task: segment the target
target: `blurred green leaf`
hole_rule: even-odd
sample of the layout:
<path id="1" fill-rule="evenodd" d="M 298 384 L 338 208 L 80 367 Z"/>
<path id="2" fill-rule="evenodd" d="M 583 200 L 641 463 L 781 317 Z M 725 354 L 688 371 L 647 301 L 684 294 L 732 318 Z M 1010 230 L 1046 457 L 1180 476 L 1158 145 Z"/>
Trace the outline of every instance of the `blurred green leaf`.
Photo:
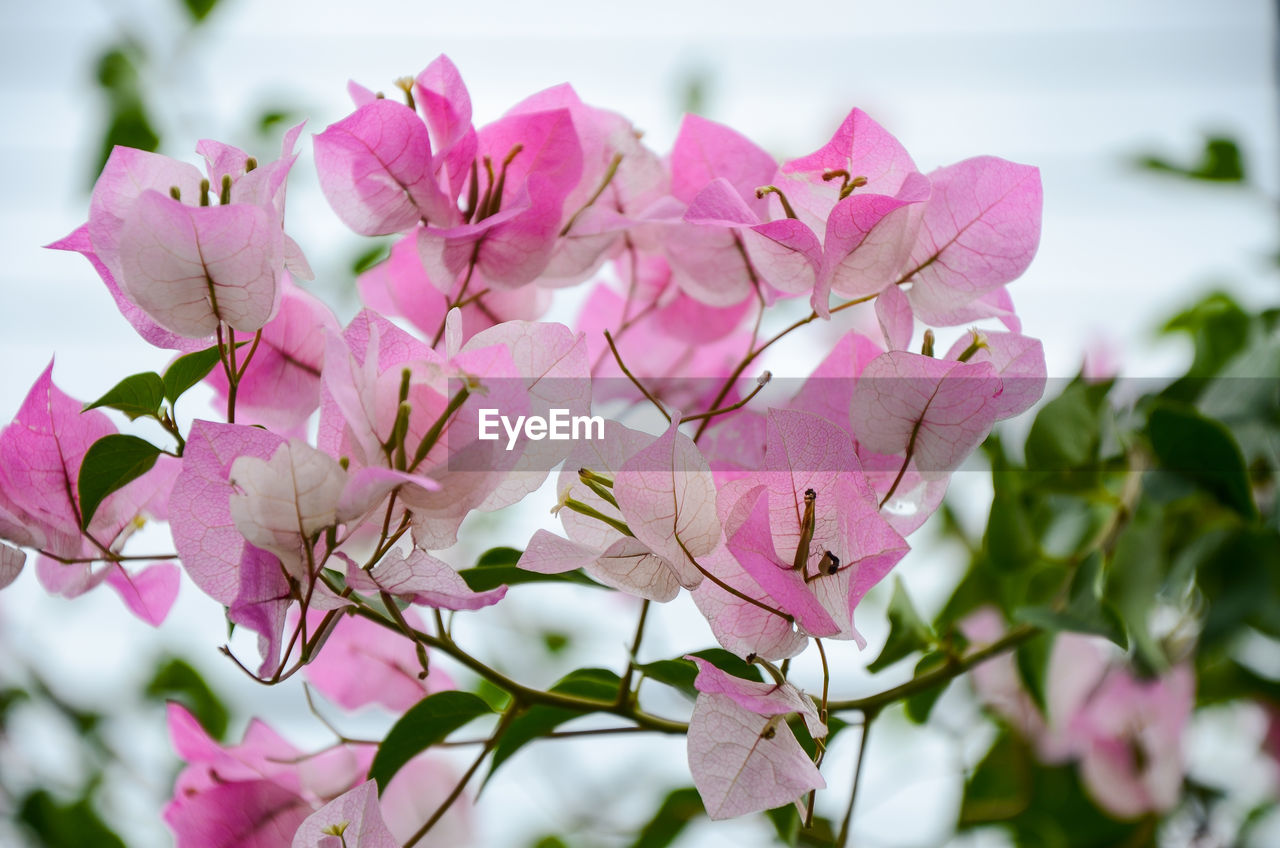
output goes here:
<path id="1" fill-rule="evenodd" d="M 485 779 L 486 784 L 503 762 L 528 743 L 552 731 L 561 724 L 585 714 L 582 710 L 540 705 L 535 705 L 513 720 L 495 747 L 489 771 Z M 571 672 L 555 684 L 549 691 L 610 702 L 617 697 L 622 680 L 611 670 L 596 668 L 583 668 Z"/>
<path id="2" fill-rule="evenodd" d="M 900 576 L 895 575 L 893 592 L 887 612 L 890 628 L 886 643 L 879 656 L 866 667 L 874 674 L 918 651 L 925 650 L 935 642 L 936 638 L 928 624 L 919 616 Z"/>
<path id="3" fill-rule="evenodd" d="M 489 705 L 479 697 L 467 692 L 452 690 L 429 695 L 404 714 L 396 723 L 379 746 L 369 771 L 370 778 L 376 780 L 381 793 L 391 779 L 408 761 L 431 746 L 443 741 L 449 734 L 481 716 L 492 714 Z"/>
<path id="4" fill-rule="evenodd" d="M 81 798 L 69 804 L 60 803 L 44 789 L 38 789 L 23 798 L 18 805 L 16 818 L 34 834 L 44 848 L 125 848 L 125 843 L 100 817 L 87 797 Z"/>
<path id="5" fill-rule="evenodd" d="M 179 658 L 170 658 L 159 667 L 145 688 L 144 693 L 148 698 L 159 700 L 176 700 L 188 709 L 211 737 L 217 740 L 224 740 L 229 720 L 228 710 L 219 697 L 212 691 L 199 673 L 185 661 Z"/>
<path id="6" fill-rule="evenodd" d="M 927 721 L 935 704 L 950 684 L 943 684 L 932 687 L 907 698 L 904 704 L 907 718 L 917 724 L 923 724 Z M 947 662 L 947 654 L 941 650 L 926 654 L 916 664 L 913 677 L 917 677 L 941 667 Z"/>
<path id="7" fill-rule="evenodd" d="M 387 259 L 390 254 L 390 245 L 386 243 L 380 243 L 372 246 L 357 255 L 351 264 L 352 272 L 357 275 L 361 274 Z"/>
<path id="8" fill-rule="evenodd" d="M 1160 512 L 1148 504 L 1140 504 L 1138 511 L 1117 538 L 1113 554 L 1105 569 L 1103 584 L 1103 598 L 1111 604 L 1123 620 L 1129 640 L 1136 649 L 1138 659 L 1151 670 L 1162 671 L 1168 662 L 1151 633 L 1149 623 L 1151 613 L 1158 602 L 1168 563 L 1163 553 Z"/>
<path id="9" fill-rule="evenodd" d="M 665 796 L 653 817 L 643 827 L 630 848 L 666 848 L 672 844 L 686 828 L 689 823 L 705 814 L 704 806 L 696 789 L 692 787 L 685 787 L 672 790 Z"/>
<path id="10" fill-rule="evenodd" d="M 193 21 L 197 24 L 201 24 L 217 5 L 218 0 L 182 0 L 183 5 L 190 15 Z"/>
<path id="11" fill-rule="evenodd" d="M 1161 329 L 1162 334 L 1185 333 L 1191 337 L 1194 347 L 1193 361 L 1186 375 L 1161 392 L 1162 397 L 1190 403 L 1195 401 L 1209 384 L 1208 379 L 1215 376 L 1249 344 L 1251 319 L 1246 311 L 1228 294 L 1214 291 L 1189 308 L 1169 319 Z"/>
<path id="12" fill-rule="evenodd" d="M 1111 388 L 1112 382 L 1086 383 L 1077 379 L 1068 385 L 1060 395 L 1045 405 L 1037 415 L 1028 435 L 1025 448 L 1026 466 L 1030 472 L 1054 474 L 1064 472 L 1093 470 L 1097 461 L 1102 432 L 1101 411 L 1105 408 L 1107 395 Z"/>
<path id="13" fill-rule="evenodd" d="M 1149 416 L 1148 433 L 1153 450 L 1162 467 L 1194 482 L 1247 519 L 1255 518 L 1257 514 L 1250 487 L 1248 472 L 1241 451 L 1227 428 L 1217 421 L 1205 417 L 1191 408 L 1163 401 L 1154 407 Z"/>
<path id="14" fill-rule="evenodd" d="M 1228 643 L 1245 628 L 1251 625 L 1276 638 L 1280 638 L 1280 535 L 1270 528 L 1245 526 L 1225 534 L 1219 542 L 1201 553 L 1196 564 L 1196 582 L 1207 603 L 1201 634 L 1201 649 L 1208 651 Z"/>
<path id="15" fill-rule="evenodd" d="M 156 416 L 164 399 L 164 384 L 161 376 L 153 372 L 146 372 L 129 376 L 122 380 L 97 400 L 85 406 L 84 411 L 96 408 L 107 407 L 123 412 L 132 420 L 145 416 Z"/>
<path id="16" fill-rule="evenodd" d="M 1158 156 L 1148 155 L 1139 158 L 1138 163 L 1143 168 L 1195 180 L 1219 182 L 1243 182 L 1246 177 L 1243 157 L 1236 140 L 1223 136 L 1212 136 L 1205 139 L 1203 151 L 1198 162 L 1190 166 L 1177 164 Z"/>

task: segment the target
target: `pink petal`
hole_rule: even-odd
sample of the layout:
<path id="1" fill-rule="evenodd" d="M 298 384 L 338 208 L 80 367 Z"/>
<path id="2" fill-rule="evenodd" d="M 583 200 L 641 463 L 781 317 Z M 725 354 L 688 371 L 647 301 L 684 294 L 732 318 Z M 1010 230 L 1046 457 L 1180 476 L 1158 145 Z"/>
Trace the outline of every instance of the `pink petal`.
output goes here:
<path id="1" fill-rule="evenodd" d="M 347 583 L 358 591 L 371 592 L 385 591 L 395 596 L 408 598 L 414 603 L 440 609 L 461 610 L 475 610 L 497 603 L 505 596 L 508 587 L 502 586 L 483 592 L 473 592 L 455 569 L 424 551 L 415 548 L 406 556 L 396 549 L 390 552 L 369 572 L 347 566 Z"/>
<path id="2" fill-rule="evenodd" d="M 1041 226 L 1042 190 L 1038 169 L 991 157 L 976 157 L 931 173 L 934 195 L 926 207 L 920 233 L 910 257 L 913 308 L 927 323 L 936 323 L 931 316 L 949 313 L 1014 280 L 1026 270 L 1038 247 Z"/>
<path id="3" fill-rule="evenodd" d="M 863 447 L 884 454 L 903 454 L 910 444 L 915 467 L 925 472 L 943 472 L 952 470 L 984 440 L 996 418 L 996 403 L 1001 391 L 1000 381 L 991 363 L 959 363 L 893 350 L 872 361 L 862 373 L 854 390 L 852 420 L 853 430 Z"/>
<path id="4" fill-rule="evenodd" d="M 154 627 L 158 626 L 164 621 L 176 598 L 180 582 L 179 569 L 172 563 L 158 563 L 130 575 L 121 567 L 111 568 L 104 581 L 118 592 L 130 610 L 141 619 Z"/>
<path id="5" fill-rule="evenodd" d="M 135 203 L 121 233 L 121 283 L 125 291 L 156 323 L 178 334 L 194 338 L 210 336 L 221 321 L 242 332 L 255 332 L 271 318 L 278 304 L 280 276 L 283 262 L 283 236 L 276 218 L 257 205 L 245 204 L 193 208 L 158 192 L 148 190 Z"/>
<path id="6" fill-rule="evenodd" d="M 314 151 L 322 190 L 336 213 L 352 230 L 363 235 L 385 235 L 409 230 L 422 219 L 446 225 L 454 219 L 452 205 L 436 183 L 432 165 L 429 131 L 416 114 L 401 103 L 386 99 L 371 101 L 314 137 Z"/>
<path id="7" fill-rule="evenodd" d="M 879 293 L 875 301 L 876 316 L 885 340 L 886 347 L 890 350 L 904 350 L 910 347 L 914 329 L 914 315 L 907 297 L 898 286 L 890 286 Z M 947 358 L 955 358 L 949 354 Z"/>
<path id="8" fill-rule="evenodd" d="M 703 580 L 692 558 L 707 554 L 715 548 L 720 536 L 720 529 L 715 510 L 715 486 L 706 460 L 691 439 L 678 431 L 678 415 L 663 435 L 628 460 L 616 474 L 614 493 L 622 513 L 636 538 L 671 565 L 682 586 L 691 589 Z"/>
<path id="9" fill-rule="evenodd" d="M 5 543 L 0 543 L 0 589 L 5 588 L 14 582 L 21 572 L 26 560 L 26 555 L 24 551 Z"/>
<path id="10" fill-rule="evenodd" d="M 375 780 L 370 780 L 339 796 L 312 814 L 301 824 L 293 838 L 292 848 L 399 848 L 401 843 L 392 835 L 382 817 Z M 341 829 L 341 838 L 333 835 L 335 825 Z"/>
<path id="11" fill-rule="evenodd" d="M 275 564 L 275 558 L 249 545 L 237 529 L 231 515 L 230 500 L 233 490 L 228 480 L 232 464 L 242 455 L 268 460 L 284 442 L 281 437 L 255 427 L 198 421 L 192 425 L 184 455 L 183 467 L 170 498 L 170 522 L 176 548 L 184 567 L 198 587 L 224 605 L 232 605 L 240 591 L 241 571 L 246 560 L 266 556 Z"/>

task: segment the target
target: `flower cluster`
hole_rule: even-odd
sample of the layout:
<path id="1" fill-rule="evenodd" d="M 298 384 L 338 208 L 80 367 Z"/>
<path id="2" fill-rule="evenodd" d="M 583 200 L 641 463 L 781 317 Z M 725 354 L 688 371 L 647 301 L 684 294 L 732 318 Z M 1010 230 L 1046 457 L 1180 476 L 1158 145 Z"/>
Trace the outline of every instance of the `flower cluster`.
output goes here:
<path id="1" fill-rule="evenodd" d="M 45 371 L 0 441 L 0 530 L 4 581 L 13 580 L 31 548 L 44 586 L 70 596 L 107 581 L 141 617 L 160 623 L 180 579 L 170 563 L 130 572 L 125 543 L 143 515 L 169 522 L 181 570 L 240 626 L 259 635 L 258 678 L 277 683 L 300 669 L 344 708 L 378 700 L 397 711 L 451 685 L 427 659 L 427 644 L 458 650 L 446 633 L 428 636 L 412 608 L 465 611 L 500 603 L 508 586 L 477 587 L 435 553 L 453 546 L 466 516 L 512 505 L 538 489 L 557 464 L 561 534 L 538 530 L 518 561 L 524 571 L 550 576 L 580 569 L 595 582 L 659 603 L 688 590 L 722 646 L 778 675 L 771 685 L 741 679 L 699 659 L 688 746 L 692 776 L 712 817 L 725 818 L 790 802 L 824 783 L 786 721 L 801 717 L 813 739 L 826 734 L 827 707 L 799 691 L 772 663 L 801 654 L 812 639 L 862 639 L 854 622 L 857 604 L 908 552 L 906 539 L 939 506 L 949 475 L 1000 421 L 1028 409 L 1042 394 L 1046 370 L 1040 342 L 1023 335 L 1006 287 L 1026 269 L 1039 243 L 1041 191 L 1037 169 L 984 156 L 922 174 L 897 139 L 857 109 L 815 153 L 781 163 L 732 128 L 689 115 L 668 155 L 656 155 L 624 116 L 583 103 L 567 84 L 536 94 L 479 128 L 458 69 L 441 56 L 391 98 L 351 85 L 355 111 L 313 137 L 320 186 L 337 216 L 358 235 L 396 237 L 388 256 L 357 280 L 366 308 L 345 326 L 293 280 L 311 277 L 299 246 L 285 234 L 285 185 L 300 127 L 287 133 L 281 158 L 266 165 L 225 144 L 201 142 L 206 171 L 156 155 L 117 148 L 94 189 L 88 224 L 52 246 L 85 254 L 143 339 L 183 354 L 162 373 L 131 376 L 93 405 L 156 419 L 174 438 L 170 448 L 118 433 L 108 417 L 63 395 Z M 183 845 L 224 844 L 227 827 L 267 827 L 258 843 L 386 845 L 437 819 L 393 809 L 394 780 L 374 801 L 367 753 L 344 746 L 313 760 L 257 726 L 238 748 L 220 750 L 176 710 L 170 718 L 176 745 L 189 764 L 166 816 Z M 848 328 L 794 394 L 762 410 L 738 381 L 775 340 L 814 321 L 837 322 L 863 303 L 880 328 L 870 335 Z M 656 436 L 609 419 L 604 439 L 566 443 L 526 435 L 510 446 L 482 437 L 481 408 L 529 418 L 563 408 L 579 415 L 616 396 L 652 404 L 670 424 Z M 226 415 L 183 423 L 175 406 L 185 389 L 204 378 L 218 394 Z M 558 288 L 590 285 L 576 328 L 538 321 Z M 944 352 L 931 329 L 964 326 L 995 318 L 1004 329 L 965 329 Z M 764 318 L 799 304 L 801 320 L 762 340 Z M 615 710 L 638 717 L 629 670 Z"/>

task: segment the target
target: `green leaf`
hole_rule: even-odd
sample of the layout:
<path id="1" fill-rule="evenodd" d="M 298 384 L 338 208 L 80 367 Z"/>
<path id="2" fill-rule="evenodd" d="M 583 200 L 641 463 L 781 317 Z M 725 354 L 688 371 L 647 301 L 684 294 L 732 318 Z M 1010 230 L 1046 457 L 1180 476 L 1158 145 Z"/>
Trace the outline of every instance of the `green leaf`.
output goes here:
<path id="1" fill-rule="evenodd" d="M 217 5 L 218 0 L 182 0 L 183 4 L 196 24 L 202 23 L 205 19 Z"/>
<path id="2" fill-rule="evenodd" d="M 352 262 L 352 270 L 354 274 L 358 275 L 379 264 L 390 256 L 390 243 L 380 243 L 373 246 L 359 254 Z"/>
<path id="3" fill-rule="evenodd" d="M 1203 416 L 1192 408 L 1163 401 L 1152 410 L 1148 423 L 1148 433 L 1152 447 L 1163 468 L 1174 472 L 1192 481 L 1211 493 L 1222 503 L 1248 519 L 1256 518 L 1258 513 L 1252 497 L 1248 473 L 1243 456 L 1231 433 L 1221 423 Z"/>
<path id="4" fill-rule="evenodd" d="M 175 360 L 163 374 L 164 396 L 170 403 L 174 403 L 184 393 L 207 376 L 220 361 L 219 350 L 216 345 L 209 348 L 184 355 Z M 235 347 L 239 348 L 249 342 L 239 342 Z"/>
<path id="5" fill-rule="evenodd" d="M 83 797 L 69 804 L 60 803 L 46 789 L 37 789 L 20 801 L 15 818 L 38 836 L 38 844 L 47 848 L 125 848 L 125 844 L 98 815 L 88 797 Z"/>
<path id="6" fill-rule="evenodd" d="M 1208 379 L 1217 375 L 1246 348 L 1250 339 L 1250 316 L 1232 297 L 1222 292 L 1213 292 L 1191 307 L 1170 319 L 1161 329 L 1163 334 L 1184 333 L 1191 337 L 1194 347 L 1193 361 L 1186 375 L 1161 392 L 1161 397 L 1193 403 L 1210 384 Z"/>
<path id="7" fill-rule="evenodd" d="M 369 776 L 376 781 L 381 793 L 391 779 L 408 761 L 429 747 L 445 740 L 449 734 L 479 717 L 493 713 L 489 705 L 479 697 L 467 692 L 452 690 L 429 695 L 413 707 L 398 720 L 380 745 L 370 768 Z"/>
<path id="8" fill-rule="evenodd" d="M 459 573 L 474 592 L 488 591 L 501 585 L 514 585 L 539 582 L 566 583 L 604 588 L 579 569 L 555 574 L 544 574 L 519 568 L 517 564 L 522 552 L 517 549 L 506 547 L 492 548 L 482 554 L 473 568 L 459 570 Z"/>
<path id="9" fill-rule="evenodd" d="M 138 437 L 124 434 L 111 434 L 103 437 L 90 446 L 83 458 L 79 471 L 77 487 L 83 527 L 87 527 L 100 504 L 109 495 L 144 474 L 152 468 L 161 452 L 159 448 Z"/>
<path id="10" fill-rule="evenodd" d="M 1167 565 L 1162 551 L 1161 516 L 1156 509 L 1144 503 L 1117 539 L 1114 552 L 1104 574 L 1103 598 L 1112 604 L 1124 623 L 1128 637 L 1135 647 L 1139 659 L 1152 670 L 1162 670 L 1167 664 L 1161 648 L 1150 632 L 1149 618 L 1158 600 Z"/>
<path id="11" fill-rule="evenodd" d="M 645 664 L 637 664 L 636 669 L 643 673 L 646 678 L 663 683 L 680 691 L 691 699 L 696 698 L 697 693 L 694 683 L 697 673 L 697 667 L 695 663 L 682 657 L 668 660 L 661 660 Z M 757 682 L 763 681 L 762 672 L 760 668 L 721 648 L 711 648 L 689 654 L 705 660 L 721 670 L 733 676 Z"/>
<path id="12" fill-rule="evenodd" d="M 535 705 L 512 721 L 496 746 L 488 774 L 485 779 L 486 784 L 502 763 L 528 743 L 552 731 L 561 724 L 592 711 L 542 705 Z M 612 703 L 617 698 L 621 682 L 617 674 L 606 669 L 594 668 L 583 668 L 571 672 L 555 684 L 550 691 L 557 693 L 587 698 Z"/>
<path id="13" fill-rule="evenodd" d="M 696 789 L 692 787 L 684 787 L 673 790 L 666 795 L 653 817 L 641 830 L 630 848 L 666 848 L 672 844 L 686 828 L 691 821 L 705 814 L 704 806 Z"/>
<path id="14" fill-rule="evenodd" d="M 159 667 L 145 688 L 144 693 L 148 698 L 160 700 L 175 700 L 183 704 L 212 738 L 219 740 L 224 738 L 228 724 L 228 710 L 221 700 L 210 688 L 198 672 L 183 659 L 172 658 Z"/>
<path id="15" fill-rule="evenodd" d="M 779 841 L 783 844 L 792 848 L 798 845 L 801 823 L 799 814 L 793 802 L 785 805 L 765 811 L 765 815 L 772 823 Z"/>
<path id="16" fill-rule="evenodd" d="M 1280 535 L 1268 528 L 1252 526 L 1235 529 L 1196 558 L 1196 583 L 1208 604 L 1200 638 L 1202 651 L 1230 644 L 1236 636 L 1251 625 L 1276 638 L 1280 638 L 1280 617 L 1275 613 L 1280 600 Z"/>
<path id="17" fill-rule="evenodd" d="M 928 719 L 935 704 L 948 687 L 948 683 L 934 686 L 907 698 L 904 705 L 907 718 L 917 724 L 924 724 Z M 919 677 L 944 665 L 948 658 L 946 652 L 936 651 L 927 654 L 918 661 L 915 667 L 913 677 Z"/>
<path id="18" fill-rule="evenodd" d="M 869 672 L 877 673 L 912 654 L 930 647 L 936 640 L 932 630 L 918 614 L 900 577 L 895 575 L 894 587 L 888 610 L 890 629 L 886 644 L 878 657 L 867 666 Z"/>
<path id="19" fill-rule="evenodd" d="M 1068 385 L 1061 394 L 1043 407 L 1037 415 L 1028 435 L 1025 448 L 1026 466 L 1029 471 L 1058 473 L 1094 469 L 1101 441 L 1101 413 L 1112 382 L 1087 384 L 1078 380 Z"/>
<path id="20" fill-rule="evenodd" d="M 164 397 L 164 384 L 162 378 L 154 372 L 146 372 L 130 376 L 121 381 L 97 400 L 85 406 L 83 411 L 101 407 L 108 407 L 125 413 L 131 421 L 144 416 L 156 417 Z"/>
<path id="21" fill-rule="evenodd" d="M 1138 165 L 1145 169 L 1201 181 L 1241 183 L 1246 177 L 1244 162 L 1240 148 L 1234 139 L 1223 136 L 1211 136 L 1206 138 L 1200 160 L 1192 165 L 1180 165 L 1155 155 L 1146 155 L 1137 160 Z"/>
<path id="22" fill-rule="evenodd" d="M 1123 623 L 1114 608 L 1105 602 L 1097 602 L 1092 610 L 1073 609 L 1054 610 L 1046 606 L 1034 606 L 1021 608 L 1014 613 L 1015 620 L 1035 626 L 1050 632 L 1071 632 L 1103 636 L 1126 650 L 1128 646 Z"/>

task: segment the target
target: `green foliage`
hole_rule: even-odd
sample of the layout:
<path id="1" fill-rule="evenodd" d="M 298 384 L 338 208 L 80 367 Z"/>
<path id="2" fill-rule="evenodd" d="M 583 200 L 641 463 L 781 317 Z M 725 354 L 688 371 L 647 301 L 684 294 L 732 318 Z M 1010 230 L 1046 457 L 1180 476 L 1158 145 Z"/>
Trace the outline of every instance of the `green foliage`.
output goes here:
<path id="1" fill-rule="evenodd" d="M 496 745 L 486 782 L 507 759 L 530 742 L 553 731 L 562 724 L 586 713 L 580 710 L 542 705 L 535 705 L 514 719 Z M 611 702 L 620 692 L 621 680 L 613 671 L 597 668 L 583 668 L 571 672 L 550 688 L 552 692 Z"/>
<path id="2" fill-rule="evenodd" d="M 1187 478 L 1247 519 L 1258 516 L 1251 493 L 1249 475 L 1240 449 L 1225 426 L 1200 414 L 1191 408 L 1167 402 L 1160 402 L 1154 406 L 1149 416 L 1148 432 L 1153 450 L 1162 467 Z"/>
<path id="3" fill-rule="evenodd" d="M 931 628 L 918 614 L 900 577 L 895 575 L 893 592 L 888 609 L 890 631 L 884 648 L 878 657 L 866 667 L 874 674 L 913 654 L 930 647 L 936 640 Z"/>
<path id="4" fill-rule="evenodd" d="M 966 783 L 958 827 L 962 830 L 999 823 L 1006 829 L 1016 845 L 1038 848 L 1111 848 L 1115 846 L 1154 847 L 1155 830 L 1152 821 L 1122 822 L 1112 819 L 1098 809 L 1081 787 L 1074 765 L 1046 767 L 1037 763 L 1031 750 L 1011 732 L 1003 731 Z"/>
<path id="5" fill-rule="evenodd" d="M 670 791 L 663 799 L 652 819 L 641 830 L 630 848 L 666 848 L 674 843 L 690 822 L 704 815 L 705 809 L 697 790 L 692 787 L 682 787 Z"/>
<path id="6" fill-rule="evenodd" d="M 189 389 L 206 377 L 220 361 L 218 346 L 213 346 L 209 348 L 184 355 L 175 360 L 166 370 L 163 376 L 164 397 L 172 404 Z M 236 348 L 241 347 L 248 342 L 238 342 Z"/>
<path id="7" fill-rule="evenodd" d="M 190 15 L 193 21 L 197 24 L 202 23 L 217 5 L 218 0 L 182 0 L 182 4 Z"/>
<path id="8" fill-rule="evenodd" d="M 18 805 L 16 818 L 34 834 L 45 848 L 125 848 L 125 844 L 100 817 L 87 796 L 68 804 L 60 803 L 47 790 L 37 789 L 23 798 Z"/>
<path id="9" fill-rule="evenodd" d="M 199 673 L 185 661 L 179 658 L 170 658 L 159 666 L 143 692 L 149 698 L 157 700 L 176 700 L 188 709 L 211 737 L 218 740 L 225 739 L 229 718 L 228 710 L 220 698 L 212 691 Z"/>
<path id="10" fill-rule="evenodd" d="M 157 417 L 161 404 L 164 400 L 165 388 L 162 378 L 154 372 L 146 372 L 133 375 L 121 381 L 97 400 L 85 406 L 83 411 L 103 407 L 115 409 L 124 413 L 131 420 L 146 416 Z"/>
<path id="11" fill-rule="evenodd" d="M 376 780 L 380 792 L 384 790 L 391 779 L 408 761 L 431 746 L 443 741 L 449 734 L 479 717 L 493 713 L 490 706 L 477 695 L 460 691 L 445 691 L 426 697 L 403 715 L 396 723 L 379 746 L 369 771 L 370 778 Z"/>
<path id="12" fill-rule="evenodd" d="M 145 62 L 145 55 L 135 42 L 127 38 L 122 42 L 107 49 L 98 60 L 96 68 L 96 80 L 106 99 L 108 118 L 100 143 L 100 151 L 91 174 L 96 178 L 114 147 L 119 145 L 153 152 L 159 148 L 160 138 L 154 126 L 145 103 L 138 64 Z"/>
<path id="13" fill-rule="evenodd" d="M 1235 139 L 1223 136 L 1211 136 L 1206 138 L 1200 160 L 1192 165 L 1180 165 L 1155 155 L 1141 156 L 1136 163 L 1144 169 L 1200 181 L 1239 183 L 1245 181 L 1246 174 L 1243 156 Z"/>
<path id="14" fill-rule="evenodd" d="M 111 434 L 98 439 L 84 455 L 79 472 L 77 484 L 81 514 L 81 526 L 87 528 L 95 512 L 106 497 L 144 474 L 152 468 L 161 452 L 159 448 L 138 437 L 124 434 Z"/>

